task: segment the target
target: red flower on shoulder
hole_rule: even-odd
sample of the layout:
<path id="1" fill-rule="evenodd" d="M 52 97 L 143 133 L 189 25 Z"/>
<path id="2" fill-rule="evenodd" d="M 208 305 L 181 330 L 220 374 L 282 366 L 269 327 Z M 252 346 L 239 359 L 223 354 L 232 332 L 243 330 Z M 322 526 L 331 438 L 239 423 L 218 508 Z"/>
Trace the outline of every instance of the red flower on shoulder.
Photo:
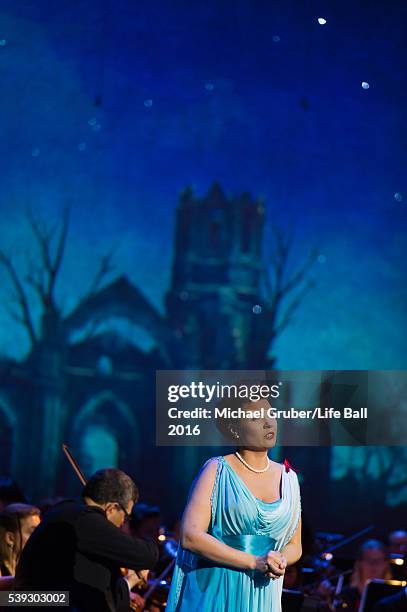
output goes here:
<path id="1" fill-rule="evenodd" d="M 291 468 L 294 472 L 297 472 L 297 470 L 292 467 L 294 466 L 291 466 L 287 458 L 285 458 L 283 464 L 284 462 L 285 469 L 288 473 Z"/>

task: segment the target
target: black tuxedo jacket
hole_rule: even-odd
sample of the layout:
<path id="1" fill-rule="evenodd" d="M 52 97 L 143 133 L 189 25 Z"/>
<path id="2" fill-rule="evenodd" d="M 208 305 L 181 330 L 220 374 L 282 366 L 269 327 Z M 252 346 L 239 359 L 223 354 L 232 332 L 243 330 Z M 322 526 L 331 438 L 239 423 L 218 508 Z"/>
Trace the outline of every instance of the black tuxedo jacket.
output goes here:
<path id="1" fill-rule="evenodd" d="M 74 610 L 78 612 L 117 612 L 117 584 L 120 577 L 120 567 L 137 570 L 153 568 L 158 559 L 158 548 L 155 542 L 129 537 L 108 521 L 102 509 L 71 501 L 59 504 L 46 515 L 39 526 L 30 537 L 23 551 L 17 567 L 15 586 L 16 590 L 58 590 L 70 592 L 70 607 L 58 608 L 58 610 Z"/>

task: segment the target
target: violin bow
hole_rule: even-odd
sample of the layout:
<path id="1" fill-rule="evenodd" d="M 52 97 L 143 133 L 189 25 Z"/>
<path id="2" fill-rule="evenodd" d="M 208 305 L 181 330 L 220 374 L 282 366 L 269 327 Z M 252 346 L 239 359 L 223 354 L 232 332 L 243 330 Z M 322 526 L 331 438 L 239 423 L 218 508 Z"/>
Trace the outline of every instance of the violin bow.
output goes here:
<path id="1" fill-rule="evenodd" d="M 86 479 L 77 462 L 73 456 L 67 445 L 64 442 L 62 445 L 62 449 L 64 453 L 72 467 L 74 471 L 78 477 L 82 485 L 85 486 L 87 482 Z"/>

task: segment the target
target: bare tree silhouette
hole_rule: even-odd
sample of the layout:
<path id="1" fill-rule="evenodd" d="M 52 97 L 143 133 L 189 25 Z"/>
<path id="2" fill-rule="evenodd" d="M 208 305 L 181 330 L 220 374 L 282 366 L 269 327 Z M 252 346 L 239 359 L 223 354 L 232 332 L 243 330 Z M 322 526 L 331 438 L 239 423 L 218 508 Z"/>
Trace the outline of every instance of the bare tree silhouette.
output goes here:
<path id="1" fill-rule="evenodd" d="M 70 312 L 66 312 L 57 294 L 58 285 L 66 247 L 69 226 L 70 208 L 67 204 L 60 222 L 48 226 L 28 212 L 29 224 L 34 241 L 39 253 L 35 260 L 32 248 L 28 257 L 27 271 L 21 273 L 10 255 L 0 250 L 0 262 L 7 271 L 14 289 L 14 307 L 12 314 L 27 332 L 30 342 L 30 348 L 27 356 L 18 367 L 18 373 L 34 387 L 35 391 L 30 400 L 30 408 L 42 417 L 34 420 L 29 435 L 25 438 L 26 452 L 35 458 L 37 473 L 44 491 L 53 492 L 59 462 L 60 446 L 63 440 L 68 412 L 69 389 L 75 369 L 71 363 L 73 351 L 77 343 L 75 333 L 90 329 L 89 333 L 98 336 L 98 325 L 110 317 L 118 316 L 129 320 L 149 331 L 155 339 L 161 356 L 165 354 L 166 325 L 164 320 L 138 289 L 122 276 L 105 283 L 112 269 L 113 250 L 101 257 L 96 273 L 89 283 L 89 288 L 78 300 Z M 41 308 L 36 309 L 30 288 L 32 288 Z M 96 361 L 90 376 L 99 376 Z"/>
<path id="2" fill-rule="evenodd" d="M 106 281 L 113 270 L 114 247 L 100 258 L 96 273 L 90 281 L 88 290 L 78 300 L 70 312 L 65 313 L 63 304 L 57 299 L 57 285 L 64 257 L 69 227 L 70 213 L 70 206 L 66 205 L 61 222 L 46 226 L 29 211 L 27 214 L 35 245 L 39 250 L 39 257 L 37 262 L 32 252 L 28 256 L 28 270 L 22 275 L 18 270 L 11 256 L 0 250 L 0 262 L 7 271 L 14 288 L 14 305 L 11 315 L 27 332 L 30 342 L 30 354 L 36 357 L 39 352 L 43 354 L 46 347 L 61 351 L 71 343 L 71 337 L 75 332 L 87 329 L 86 340 L 97 333 L 98 325 L 109 317 L 121 317 L 145 328 L 161 345 L 160 349 L 162 354 L 166 351 L 164 346 L 168 339 L 168 330 L 162 317 L 136 287 L 131 284 L 125 277 L 119 276 L 106 285 Z M 28 291 L 28 286 L 34 290 L 40 305 L 39 321 L 34 315 Z"/>
<path id="3" fill-rule="evenodd" d="M 61 222 L 47 226 L 28 211 L 27 216 L 36 247 L 39 249 L 39 262 L 35 260 L 32 252 L 28 258 L 28 269 L 22 277 L 14 263 L 11 256 L 0 249 L 0 262 L 8 272 L 15 291 L 14 301 L 16 306 L 11 312 L 12 317 L 25 328 L 31 343 L 31 350 L 35 350 L 39 344 L 47 341 L 52 336 L 55 340 L 55 335 L 64 331 L 62 323 L 64 319 L 63 306 L 59 304 L 56 295 L 56 288 L 63 261 L 69 227 L 70 213 L 70 205 L 65 205 Z M 97 271 L 85 296 L 80 299 L 74 310 L 93 298 L 114 267 L 112 265 L 113 249 L 102 257 Z M 27 285 L 32 287 L 40 303 L 41 309 L 39 325 L 35 322 L 27 291 Z"/>
<path id="4" fill-rule="evenodd" d="M 309 278 L 309 273 L 315 262 L 318 255 L 317 249 L 313 248 L 300 266 L 293 271 L 289 271 L 290 258 L 294 242 L 292 233 L 284 232 L 273 225 L 272 230 L 273 239 L 272 244 L 272 252 L 265 257 L 265 263 L 263 273 L 263 294 L 261 308 L 261 317 L 253 317 L 253 324 L 249 364 L 254 365 L 265 361 L 276 339 L 288 326 L 306 294 L 311 290 L 315 283 L 313 279 Z M 276 359 L 272 357 L 267 360 L 267 367 L 272 367 Z"/>

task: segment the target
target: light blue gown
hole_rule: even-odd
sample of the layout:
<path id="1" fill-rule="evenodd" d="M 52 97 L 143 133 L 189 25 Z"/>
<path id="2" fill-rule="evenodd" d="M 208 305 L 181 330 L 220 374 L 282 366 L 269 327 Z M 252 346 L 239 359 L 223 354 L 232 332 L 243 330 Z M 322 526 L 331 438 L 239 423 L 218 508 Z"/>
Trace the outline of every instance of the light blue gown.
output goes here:
<path id="1" fill-rule="evenodd" d="M 288 472 L 282 465 L 281 498 L 273 502 L 269 503 L 256 498 L 224 458 L 220 456 L 212 459 L 217 461 L 216 477 L 211 498 L 211 524 L 207 532 L 231 547 L 258 555 L 264 554 L 270 550 L 282 550 L 291 539 L 298 525 L 301 512 L 300 490 L 297 475 L 291 468 Z M 180 547 L 178 553 L 166 610 L 169 612 L 281 612 L 281 599 L 283 583 L 283 577 L 273 580 L 265 577 L 259 572 L 235 569 L 217 564 Z"/>

